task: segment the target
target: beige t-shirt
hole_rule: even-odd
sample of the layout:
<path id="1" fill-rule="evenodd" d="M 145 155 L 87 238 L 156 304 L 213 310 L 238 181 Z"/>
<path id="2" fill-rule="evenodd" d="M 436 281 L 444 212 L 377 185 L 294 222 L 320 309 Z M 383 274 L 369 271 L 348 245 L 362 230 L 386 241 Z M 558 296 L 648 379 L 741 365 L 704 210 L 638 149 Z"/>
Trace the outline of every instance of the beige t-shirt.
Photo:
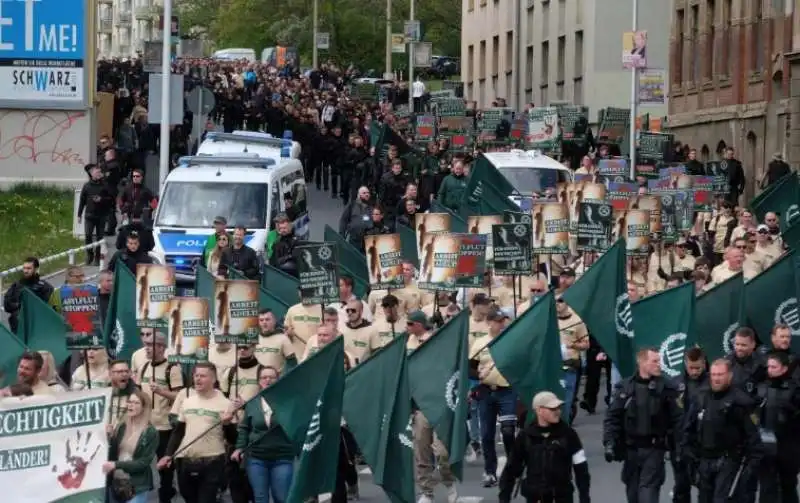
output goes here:
<path id="1" fill-rule="evenodd" d="M 186 424 L 185 435 L 178 450 L 188 447 L 177 454 L 177 458 L 199 458 L 220 456 L 225 454 L 225 444 L 222 425 L 218 424 L 222 419 L 225 412 L 231 410 L 231 402 L 218 390 L 213 390 L 210 397 L 206 398 L 194 393 L 182 400 L 178 413 L 178 420 Z M 195 443 L 191 442 L 200 437 Z"/>
<path id="2" fill-rule="evenodd" d="M 32 388 L 33 395 L 51 395 L 57 393 L 57 388 L 49 386 L 47 382 L 41 380 L 37 380 L 37 382 Z"/>
<path id="3" fill-rule="evenodd" d="M 144 364 L 148 359 L 146 353 L 146 349 L 143 347 L 138 349 L 132 354 L 130 367 L 131 369 L 131 375 L 134 376 L 134 380 L 137 379 L 140 373 L 140 370 Z"/>
<path id="4" fill-rule="evenodd" d="M 478 360 L 478 374 L 482 376 L 481 383 L 491 386 L 508 387 L 509 383 L 498 370 L 492 357 L 488 346 L 493 339 L 488 335 L 477 339 L 471 339 L 469 351 L 470 360 Z"/>
<path id="5" fill-rule="evenodd" d="M 351 354 L 356 360 L 353 364 L 357 364 L 366 360 L 374 352 L 382 347 L 382 342 L 378 335 L 377 331 L 372 324 L 367 324 L 356 329 L 350 328 L 346 323 L 340 331 L 342 337 L 344 338 L 345 350 Z"/>
<path id="6" fill-rule="evenodd" d="M 306 306 L 301 303 L 297 303 L 289 308 L 285 317 L 286 334 L 289 335 L 295 350 L 295 355 L 300 355 L 304 354 L 307 342 L 316 332 L 322 321 L 322 305 L 316 305 Z"/>
<path id="7" fill-rule="evenodd" d="M 286 333 L 275 333 L 267 336 L 259 336 L 255 351 L 255 355 L 261 365 L 275 367 L 279 372 L 283 372 L 287 359 L 296 356 L 295 349 Z"/>
<path id="8" fill-rule="evenodd" d="M 432 332 L 426 332 L 419 336 L 413 334 L 409 334 L 407 341 L 407 350 L 409 354 L 417 349 L 432 336 Z"/>
<path id="9" fill-rule="evenodd" d="M 260 387 L 258 381 L 258 364 L 248 368 L 239 367 L 236 369 L 232 368 L 226 369 L 219 379 L 220 390 L 228 396 L 232 398 L 240 397 L 242 400 L 246 401 L 257 395 L 260 391 Z M 235 371 L 235 376 L 229 375 Z"/>
<path id="10" fill-rule="evenodd" d="M 472 345 L 473 341 L 485 339 L 489 334 L 489 326 L 488 321 L 484 320 L 480 321 L 476 321 L 473 317 L 470 317 L 468 327 L 469 339 L 469 344 Z"/>
<path id="11" fill-rule="evenodd" d="M 208 360 L 216 366 L 218 379 L 225 370 L 230 368 L 235 365 L 236 357 L 236 350 L 234 345 L 228 345 L 228 349 L 224 351 L 220 351 L 218 343 L 211 341 L 209 345 L 209 353 Z"/>
<path id="12" fill-rule="evenodd" d="M 394 337 L 407 331 L 407 321 L 405 315 L 403 315 L 393 324 L 384 318 L 384 319 L 375 320 L 373 324 L 380 342 L 380 347 L 383 347 L 387 345 L 392 341 Z M 394 325 L 394 331 L 391 329 Z"/>
<path id="13" fill-rule="evenodd" d="M 183 388 L 183 378 L 181 366 L 178 364 L 170 364 L 166 360 L 158 364 L 146 363 L 142 367 L 138 376 L 141 388 L 145 393 L 153 398 L 153 408 L 151 414 L 151 423 L 157 430 L 162 431 L 170 430 L 169 415 L 172 407 L 173 401 L 160 395 L 153 393 L 151 385 L 155 373 L 155 380 L 156 384 L 162 387 L 169 387 L 169 391 L 175 391 Z M 169 367 L 169 379 L 167 379 L 166 374 Z"/>
<path id="14" fill-rule="evenodd" d="M 89 376 L 91 379 L 91 389 L 110 387 L 111 383 L 107 365 L 102 366 L 89 369 Z M 86 389 L 88 388 L 87 383 L 86 364 L 83 364 L 75 370 L 72 376 L 71 389 L 74 391 Z"/>
<path id="15" fill-rule="evenodd" d="M 587 344 L 586 349 L 588 349 L 589 340 L 586 326 L 582 323 L 580 318 L 573 314 L 566 318 L 558 318 L 559 331 L 561 344 L 566 345 L 566 351 L 562 356 L 569 360 L 575 360 L 580 359 L 582 349 L 575 348 L 574 345 L 580 345 Z"/>
<path id="16" fill-rule="evenodd" d="M 737 274 L 737 273 L 741 271 L 732 271 L 728 265 L 727 261 L 725 261 L 715 267 L 711 272 L 711 281 L 716 285 L 718 285 Z"/>

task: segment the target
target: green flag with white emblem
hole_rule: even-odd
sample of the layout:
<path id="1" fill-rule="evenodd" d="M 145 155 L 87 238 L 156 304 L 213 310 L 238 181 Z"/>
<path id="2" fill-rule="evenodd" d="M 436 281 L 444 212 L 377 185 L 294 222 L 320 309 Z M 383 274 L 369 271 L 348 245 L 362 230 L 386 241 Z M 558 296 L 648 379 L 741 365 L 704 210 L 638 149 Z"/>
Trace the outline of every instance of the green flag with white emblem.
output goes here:
<path id="1" fill-rule="evenodd" d="M 411 395 L 414 401 L 446 447 L 452 471 L 460 480 L 463 473 L 463 459 L 466 447 L 467 430 L 466 425 L 468 411 L 467 394 L 469 385 L 468 366 L 468 336 L 469 314 L 464 310 L 442 327 L 427 341 L 411 354 L 408 360 Z"/>
<path id="2" fill-rule="evenodd" d="M 17 382 L 17 368 L 21 357 L 26 350 L 24 343 L 8 329 L 4 325 L 0 324 L 0 347 L 4 348 L 0 354 L 0 387 L 4 387 Z"/>
<path id="3" fill-rule="evenodd" d="M 697 336 L 697 343 L 705 352 L 710 362 L 724 356 L 732 350 L 733 335 L 739 327 L 743 313 L 743 307 L 745 285 L 742 273 L 739 273 L 697 297 L 695 313 L 695 332 Z"/>
<path id="4" fill-rule="evenodd" d="M 636 336 L 634 340 L 636 350 L 648 347 L 653 347 L 659 350 L 662 371 L 669 377 L 675 377 L 683 373 L 684 361 L 684 354 L 687 348 L 693 346 L 695 341 L 694 333 L 695 287 L 692 281 L 644 298 L 632 304 L 633 325 Z"/>
<path id="5" fill-rule="evenodd" d="M 778 213 L 781 231 L 785 231 L 789 227 L 795 223 L 800 222 L 800 181 L 796 173 L 792 172 L 779 180 L 753 201 L 750 206 L 759 222 L 763 222 L 767 212 L 773 212 Z"/>
<path id="6" fill-rule="evenodd" d="M 798 304 L 795 259 L 796 252 L 792 251 L 781 258 L 766 270 L 747 282 L 744 287 L 745 297 L 745 315 L 746 325 L 754 329 L 762 343 L 769 343 L 772 328 L 780 322 L 790 327 L 792 335 L 792 348 L 794 352 L 800 350 L 800 312 Z"/>
<path id="7" fill-rule="evenodd" d="M 347 374 L 344 396 L 344 418 L 372 472 L 374 483 L 384 490 L 392 503 L 411 503 L 415 501 L 411 397 L 406 359 L 407 334 L 402 334 Z"/>
<path id="8" fill-rule="evenodd" d="M 627 291 L 625 241 L 621 238 L 610 248 L 570 287 L 563 293 L 562 298 L 578 315 L 585 323 L 589 331 L 616 365 L 623 378 L 633 375 L 635 368 L 633 345 L 634 329 L 633 329 L 631 308 Z"/>
<path id="9" fill-rule="evenodd" d="M 104 328 L 104 332 L 109 353 L 112 358 L 126 360 L 130 360 L 134 352 L 142 346 L 139 330 L 136 321 L 136 308 L 135 293 L 136 283 L 134 275 L 125 267 L 116 267 L 114 281 Z"/>
<path id="10" fill-rule="evenodd" d="M 338 461 L 344 385 L 345 381 L 344 364 L 344 340 L 339 336 L 305 361 L 285 374 L 279 381 L 265 390 L 260 395 L 272 407 L 274 417 L 301 454 L 293 479 L 287 503 L 301 503 L 312 497 L 334 491 Z"/>
<path id="11" fill-rule="evenodd" d="M 30 290 L 26 288 L 21 293 L 21 307 L 19 315 L 19 323 L 18 334 L 20 339 L 30 348 L 35 351 L 43 350 L 50 351 L 59 366 L 69 355 L 67 348 L 67 326 L 62 316 Z"/>

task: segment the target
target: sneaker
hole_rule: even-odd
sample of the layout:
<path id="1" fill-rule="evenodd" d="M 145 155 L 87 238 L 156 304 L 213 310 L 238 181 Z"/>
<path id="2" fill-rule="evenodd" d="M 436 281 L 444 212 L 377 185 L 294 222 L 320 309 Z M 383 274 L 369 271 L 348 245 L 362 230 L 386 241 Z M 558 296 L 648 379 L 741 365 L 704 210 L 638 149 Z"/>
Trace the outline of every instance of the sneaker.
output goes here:
<path id="1" fill-rule="evenodd" d="M 448 503 L 457 503 L 458 499 L 458 492 L 457 488 L 455 484 L 453 484 L 453 485 L 447 488 L 448 489 L 448 493 L 447 498 Z"/>
<path id="2" fill-rule="evenodd" d="M 496 476 L 497 475 L 484 473 L 482 483 L 483 487 L 487 488 L 496 486 L 498 482 Z"/>
<path id="3" fill-rule="evenodd" d="M 475 454 L 478 458 L 482 458 L 482 450 L 480 442 L 473 442 L 472 441 L 471 446 Z"/>
<path id="4" fill-rule="evenodd" d="M 476 452 L 475 452 L 474 448 L 470 447 L 465 454 L 464 460 L 468 463 L 474 463 L 478 461 L 478 457 Z"/>
<path id="5" fill-rule="evenodd" d="M 429 495 L 423 494 L 419 498 L 417 503 L 433 503 L 433 497 Z"/>

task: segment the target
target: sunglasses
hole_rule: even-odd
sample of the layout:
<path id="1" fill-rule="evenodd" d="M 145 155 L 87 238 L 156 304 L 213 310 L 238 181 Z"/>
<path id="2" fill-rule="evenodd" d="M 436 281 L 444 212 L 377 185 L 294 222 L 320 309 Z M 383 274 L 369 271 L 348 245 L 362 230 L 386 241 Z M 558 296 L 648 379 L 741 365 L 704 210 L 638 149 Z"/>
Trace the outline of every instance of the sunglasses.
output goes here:
<path id="1" fill-rule="evenodd" d="M 352 308 L 348 308 L 344 311 L 349 314 L 356 313 L 357 311 L 357 310 Z"/>
<path id="2" fill-rule="evenodd" d="M 759 230 L 758 233 L 759 234 L 765 235 L 768 234 L 768 231 L 764 230 Z"/>
<path id="3" fill-rule="evenodd" d="M 531 289 L 530 292 L 533 293 L 543 293 L 546 291 L 542 289 Z"/>
<path id="4" fill-rule="evenodd" d="M 746 247 L 746 245 L 737 245 L 736 248 L 739 249 L 745 249 Z"/>

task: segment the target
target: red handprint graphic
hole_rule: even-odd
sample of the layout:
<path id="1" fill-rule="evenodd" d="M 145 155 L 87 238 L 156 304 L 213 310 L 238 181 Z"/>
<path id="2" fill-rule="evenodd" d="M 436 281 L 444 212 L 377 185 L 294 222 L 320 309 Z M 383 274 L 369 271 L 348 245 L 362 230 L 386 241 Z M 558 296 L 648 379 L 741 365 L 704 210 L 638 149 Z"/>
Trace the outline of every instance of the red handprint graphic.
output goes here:
<path id="1" fill-rule="evenodd" d="M 85 477 L 88 466 L 94 459 L 100 450 L 100 444 L 96 441 L 92 442 L 92 432 L 87 433 L 84 438 L 78 430 L 74 442 L 68 438 L 65 445 L 66 450 L 65 455 L 65 465 L 62 469 L 57 465 L 52 466 L 52 471 L 60 474 L 56 477 L 59 483 L 64 489 L 76 489 L 80 488 Z M 92 445 L 96 445 L 92 453 Z"/>

